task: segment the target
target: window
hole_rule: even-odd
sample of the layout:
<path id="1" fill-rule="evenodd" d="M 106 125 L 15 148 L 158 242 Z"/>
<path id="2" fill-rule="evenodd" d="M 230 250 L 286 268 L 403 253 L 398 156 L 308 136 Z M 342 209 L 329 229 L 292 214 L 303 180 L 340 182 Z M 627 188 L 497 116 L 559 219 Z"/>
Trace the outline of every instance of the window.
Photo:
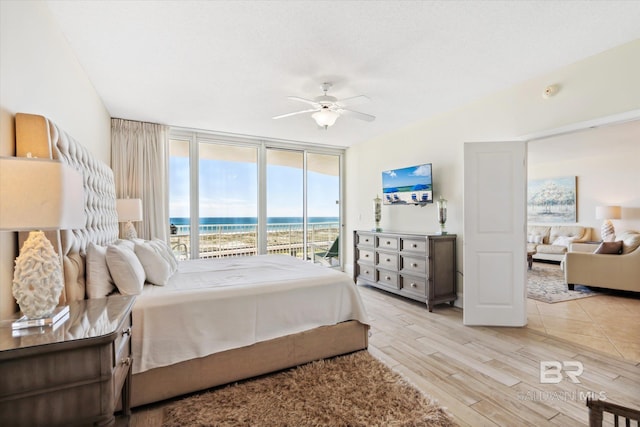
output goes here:
<path id="1" fill-rule="evenodd" d="M 217 135 L 173 130 L 170 137 L 169 184 L 170 191 L 171 245 L 182 258 L 203 258 L 268 254 L 285 254 L 331 266 L 341 266 L 337 242 L 341 229 L 340 225 L 341 209 L 340 202 L 341 186 L 340 173 L 343 150 L 318 148 L 239 138 L 219 138 Z"/>

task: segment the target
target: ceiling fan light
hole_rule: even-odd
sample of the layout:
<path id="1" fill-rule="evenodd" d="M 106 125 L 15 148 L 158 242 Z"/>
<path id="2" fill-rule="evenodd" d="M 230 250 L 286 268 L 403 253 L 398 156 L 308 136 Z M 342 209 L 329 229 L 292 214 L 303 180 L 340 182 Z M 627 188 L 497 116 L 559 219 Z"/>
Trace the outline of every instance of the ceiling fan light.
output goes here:
<path id="1" fill-rule="evenodd" d="M 321 126 L 326 128 L 333 125 L 340 114 L 328 109 L 324 108 L 319 111 L 312 114 L 312 117 L 316 122 L 318 126 Z"/>

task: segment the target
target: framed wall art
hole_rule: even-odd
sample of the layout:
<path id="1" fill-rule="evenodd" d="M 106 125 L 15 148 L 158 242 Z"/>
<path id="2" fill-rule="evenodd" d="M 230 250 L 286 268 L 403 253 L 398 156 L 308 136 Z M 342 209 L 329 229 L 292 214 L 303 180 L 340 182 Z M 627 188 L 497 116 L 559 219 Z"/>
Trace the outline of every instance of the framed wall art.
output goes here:
<path id="1" fill-rule="evenodd" d="M 577 223 L 576 204 L 577 199 L 576 186 L 576 176 L 569 176 L 567 177 L 562 177 L 528 180 L 527 208 L 528 212 L 528 222 Z"/>

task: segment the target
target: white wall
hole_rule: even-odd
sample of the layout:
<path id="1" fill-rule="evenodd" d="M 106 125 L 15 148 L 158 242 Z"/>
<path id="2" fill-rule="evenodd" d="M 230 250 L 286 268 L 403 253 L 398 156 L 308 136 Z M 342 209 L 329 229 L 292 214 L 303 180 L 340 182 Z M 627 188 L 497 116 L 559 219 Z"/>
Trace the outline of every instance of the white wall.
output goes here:
<path id="1" fill-rule="evenodd" d="M 18 112 L 41 114 L 54 121 L 76 139 L 80 141 L 98 158 L 110 165 L 110 117 L 83 69 L 78 63 L 60 30 L 56 26 L 45 3 L 35 2 L 8 1 L 2 0 L 0 7 L 0 156 L 11 156 L 15 154 L 15 136 L 14 115 Z M 13 271 L 13 261 L 16 255 L 16 233 L 0 232 L 0 319 L 16 311 L 11 291 L 11 283 Z"/>
<path id="2" fill-rule="evenodd" d="M 447 227 L 450 233 L 458 233 L 458 293 L 462 291 L 463 206 L 463 142 L 510 140 L 526 135 L 571 124 L 638 109 L 640 104 L 640 39 L 494 94 L 457 110 L 415 124 L 409 127 L 349 148 L 346 155 L 346 197 L 348 201 L 346 217 L 347 230 L 345 242 L 347 272 L 352 272 L 352 230 L 357 229 L 371 229 L 373 223 L 372 199 L 381 192 L 381 170 L 429 162 L 433 163 L 434 197 L 444 196 L 449 202 Z M 425 232 L 437 230 L 435 204 L 424 207 L 412 206 L 383 206 L 381 226 L 386 230 Z M 549 99 L 541 98 L 542 90 L 550 84 L 559 84 L 562 88 L 557 95 Z"/>

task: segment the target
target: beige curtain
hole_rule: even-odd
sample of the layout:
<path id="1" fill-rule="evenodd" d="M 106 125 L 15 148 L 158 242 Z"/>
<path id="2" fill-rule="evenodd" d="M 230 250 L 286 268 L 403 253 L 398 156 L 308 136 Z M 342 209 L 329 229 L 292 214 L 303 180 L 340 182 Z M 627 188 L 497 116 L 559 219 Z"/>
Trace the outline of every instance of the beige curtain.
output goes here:
<path id="1" fill-rule="evenodd" d="M 139 238 L 148 239 L 157 238 L 167 241 L 169 224 L 168 187 L 168 128 L 163 125 L 116 119 L 112 119 L 111 124 L 112 158 L 112 167 L 115 176 L 116 192 L 118 198 L 138 198 L 142 199 L 143 221 L 134 223 Z"/>

